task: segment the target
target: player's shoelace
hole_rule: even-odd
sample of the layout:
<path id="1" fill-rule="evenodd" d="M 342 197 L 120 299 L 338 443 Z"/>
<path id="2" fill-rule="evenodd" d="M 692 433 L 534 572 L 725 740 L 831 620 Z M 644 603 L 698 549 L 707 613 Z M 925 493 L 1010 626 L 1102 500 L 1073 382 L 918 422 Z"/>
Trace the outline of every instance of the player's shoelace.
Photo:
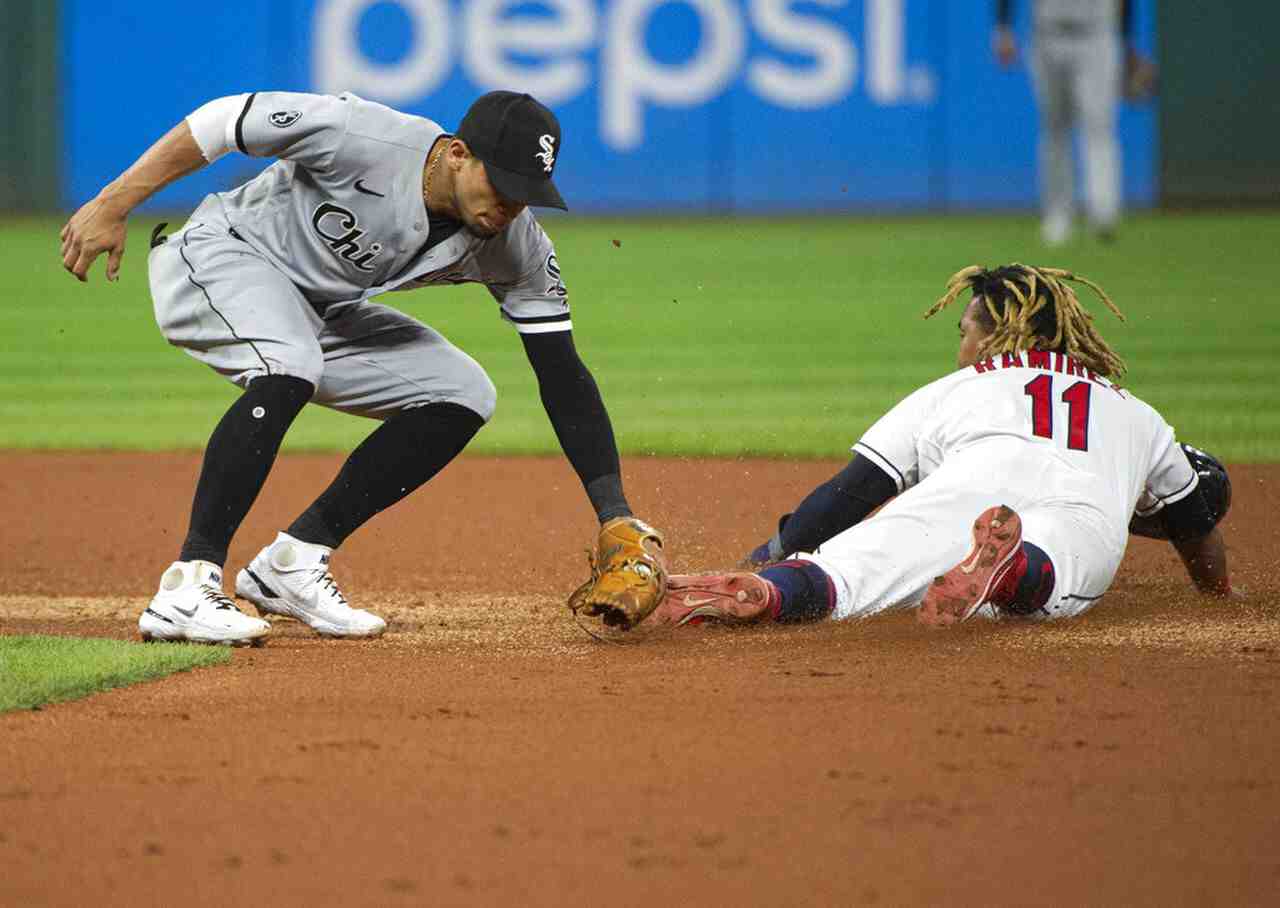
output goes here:
<path id="1" fill-rule="evenodd" d="M 202 597 L 217 609 L 228 609 L 239 612 L 239 610 L 231 599 L 221 590 L 206 586 L 201 588 Z"/>
<path id="2" fill-rule="evenodd" d="M 321 587 L 329 590 L 341 605 L 349 607 L 349 605 L 343 594 L 342 594 L 330 572 L 324 571 L 317 581 Z"/>

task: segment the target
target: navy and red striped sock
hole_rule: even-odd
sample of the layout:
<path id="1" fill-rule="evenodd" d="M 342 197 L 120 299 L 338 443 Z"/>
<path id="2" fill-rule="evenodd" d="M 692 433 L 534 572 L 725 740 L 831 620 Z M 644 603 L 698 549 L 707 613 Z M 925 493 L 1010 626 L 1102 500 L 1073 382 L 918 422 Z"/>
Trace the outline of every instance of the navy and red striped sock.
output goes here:
<path id="1" fill-rule="evenodd" d="M 1046 552 L 1033 543 L 1024 540 L 1018 553 L 1014 558 L 1013 565 L 992 591 L 990 601 L 1009 614 L 1028 615 L 1041 609 L 1047 604 L 1056 583 L 1056 574 L 1052 561 Z"/>
<path id="2" fill-rule="evenodd" d="M 759 576 L 771 583 L 778 592 L 777 603 L 771 603 L 771 611 L 776 622 L 790 623 L 816 621 L 828 617 L 834 610 L 836 597 L 834 583 L 824 570 L 811 561 L 797 559 L 781 562 L 761 570 Z"/>

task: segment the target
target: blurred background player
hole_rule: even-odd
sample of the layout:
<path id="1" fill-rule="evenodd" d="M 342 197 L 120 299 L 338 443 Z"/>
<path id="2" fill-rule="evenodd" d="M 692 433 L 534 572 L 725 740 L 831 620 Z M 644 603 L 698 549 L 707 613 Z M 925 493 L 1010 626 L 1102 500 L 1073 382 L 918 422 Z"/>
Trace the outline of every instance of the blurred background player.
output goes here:
<path id="1" fill-rule="evenodd" d="M 854 446 L 855 457 L 839 474 L 810 493 L 782 524 L 778 536 L 752 554 L 752 561 L 778 561 L 755 573 L 676 575 L 647 626 L 678 625 L 697 619 L 797 621 L 868 616 L 891 608 L 920 606 L 920 620 L 937 626 L 957 623 L 984 609 L 987 617 L 1018 616 L 1045 619 L 1074 616 L 1088 609 L 1106 592 L 1120 564 L 1135 511 L 1148 521 L 1147 532 L 1172 541 L 1198 590 L 1208 595 L 1231 595 L 1224 542 L 1217 526 L 1226 505 L 1208 500 L 1197 470 L 1159 412 L 1115 384 L 1125 365 L 1094 329 L 1068 281 L 1083 282 L 1119 315 L 1100 287 L 1063 270 L 1012 265 L 989 270 L 974 266 L 956 273 L 928 318 L 969 290 L 973 295 L 960 320 L 959 370 L 915 391 L 874 424 Z"/>
<path id="2" fill-rule="evenodd" d="M 1072 228 L 1074 185 L 1071 146 L 1073 128 L 1079 126 L 1082 145 L 1086 211 L 1092 227 L 1103 240 L 1113 240 L 1121 212 L 1121 161 L 1116 126 L 1117 105 L 1122 89 L 1134 98 L 1148 93 L 1154 82 L 1154 68 L 1133 46 L 1133 0 L 1032 0 L 1033 24 L 1030 66 L 1040 117 L 1039 155 L 1043 240 L 1051 246 L 1068 241 Z M 998 62 L 1005 68 L 1013 67 L 1019 56 L 1013 30 L 1014 0 L 997 0 L 993 47 Z"/>

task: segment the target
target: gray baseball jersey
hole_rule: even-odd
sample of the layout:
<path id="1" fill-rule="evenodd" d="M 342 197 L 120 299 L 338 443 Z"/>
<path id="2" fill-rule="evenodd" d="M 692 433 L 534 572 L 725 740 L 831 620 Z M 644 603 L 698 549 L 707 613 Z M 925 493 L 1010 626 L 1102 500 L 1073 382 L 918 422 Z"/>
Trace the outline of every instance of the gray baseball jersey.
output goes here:
<path id="1" fill-rule="evenodd" d="M 1116 131 L 1116 115 L 1122 77 L 1119 0 L 1036 0 L 1035 7 L 1036 38 L 1029 58 L 1041 118 L 1040 175 L 1045 237 L 1053 243 L 1064 239 L 1069 231 L 1074 207 L 1074 175 L 1071 157 L 1073 128 L 1080 127 L 1087 213 L 1095 229 L 1110 230 L 1120 217 L 1121 197 L 1120 151 Z"/>
<path id="2" fill-rule="evenodd" d="M 190 219 L 194 222 L 223 221 L 291 281 L 311 304 L 323 310 L 364 300 L 387 291 L 466 282 L 484 283 L 501 306 L 501 314 L 525 334 L 571 329 L 567 297 L 551 242 L 528 208 L 495 238 L 482 239 L 462 230 L 428 249 L 429 221 L 422 194 L 422 171 L 432 143 L 445 132 L 437 123 L 344 93 L 338 96 L 261 91 L 249 96 L 235 125 L 236 146 L 245 154 L 281 158 L 255 179 L 231 191 L 207 197 Z"/>
<path id="3" fill-rule="evenodd" d="M 1098 30 L 1118 30 L 1120 19 L 1120 9 L 1119 0 L 1034 0 L 1034 21 L 1037 29 L 1068 28 Z"/>

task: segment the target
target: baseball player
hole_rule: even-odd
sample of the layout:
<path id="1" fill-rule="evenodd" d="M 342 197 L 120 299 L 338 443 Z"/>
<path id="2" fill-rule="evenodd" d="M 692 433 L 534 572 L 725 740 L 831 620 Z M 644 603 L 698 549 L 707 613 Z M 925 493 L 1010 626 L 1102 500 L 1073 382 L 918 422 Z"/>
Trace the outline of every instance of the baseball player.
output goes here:
<path id="1" fill-rule="evenodd" d="M 165 338 L 243 389 L 210 437 L 194 496 L 189 529 L 177 559 L 162 575 L 158 593 L 138 621 L 143 638 L 233 644 L 259 642 L 270 632 L 267 622 L 240 612 L 222 589 L 228 545 L 268 475 L 285 432 L 308 402 L 382 421 L 347 460 L 330 486 L 236 576 L 235 591 L 265 613 L 292 616 L 330 638 L 381 635 L 386 621 L 347 602 L 330 572 L 331 553 L 362 524 L 426 482 L 458 454 L 494 413 L 496 391 L 482 367 L 433 328 L 372 299 L 388 291 L 470 282 L 483 283 L 522 340 L 551 423 L 605 530 L 623 526 L 660 548 L 661 535 L 633 518 L 624 494 L 612 426 L 592 375 L 575 351 L 567 294 L 553 245 L 527 206 L 567 207 L 552 180 L 562 138 L 556 116 L 531 96 L 501 91 L 480 96 L 451 135 L 434 122 L 356 97 L 267 92 L 218 98 L 192 112 L 71 218 L 61 232 L 63 265 L 83 282 L 95 257 L 107 252 L 107 280 L 118 278 L 129 212 L 161 187 L 231 152 L 280 159 L 236 190 L 207 196 L 183 227 L 166 239 L 155 231 L 148 263 L 155 316 Z M 606 600 L 593 613 L 609 614 Z"/>
<path id="2" fill-rule="evenodd" d="M 1125 46 L 1126 83 L 1137 93 L 1155 70 L 1132 45 L 1133 21 L 1132 0 L 1033 0 L 1033 36 L 1030 60 L 1033 83 L 1040 114 L 1040 176 L 1043 211 L 1042 234 L 1047 245 L 1061 245 L 1071 235 L 1073 199 L 1072 129 L 1079 125 L 1084 149 L 1085 196 L 1089 221 L 1102 239 L 1112 239 L 1119 219 L 1121 200 L 1120 156 L 1116 130 L 1116 112 L 1122 86 L 1121 43 Z M 1013 0 L 997 0 L 993 48 L 999 64 L 1007 68 L 1015 64 L 1019 52 L 1012 32 Z"/>
<path id="3" fill-rule="evenodd" d="M 1106 592 L 1121 561 L 1133 517 L 1135 532 L 1171 539 L 1198 590 L 1213 596 L 1232 594 L 1223 539 L 1216 525 L 1229 503 L 1230 488 L 1220 464 L 1204 455 L 1193 459 L 1176 443 L 1173 430 L 1155 410 L 1115 383 L 1125 366 L 1095 330 L 1069 282 L 1086 284 L 1119 316 L 1098 286 L 1064 270 L 1012 265 L 989 270 L 974 266 L 955 274 L 928 318 L 969 290 L 973 295 L 960 320 L 959 370 L 916 390 L 881 418 L 853 445 L 854 458 L 838 475 L 809 494 L 749 560 L 774 563 L 756 572 L 670 576 L 665 598 L 644 624 L 652 628 L 702 619 L 795 621 L 866 616 L 897 607 L 919 607 L 919 619 L 933 625 L 951 625 L 979 612 L 988 617 L 1061 618 L 1081 614 Z"/>

